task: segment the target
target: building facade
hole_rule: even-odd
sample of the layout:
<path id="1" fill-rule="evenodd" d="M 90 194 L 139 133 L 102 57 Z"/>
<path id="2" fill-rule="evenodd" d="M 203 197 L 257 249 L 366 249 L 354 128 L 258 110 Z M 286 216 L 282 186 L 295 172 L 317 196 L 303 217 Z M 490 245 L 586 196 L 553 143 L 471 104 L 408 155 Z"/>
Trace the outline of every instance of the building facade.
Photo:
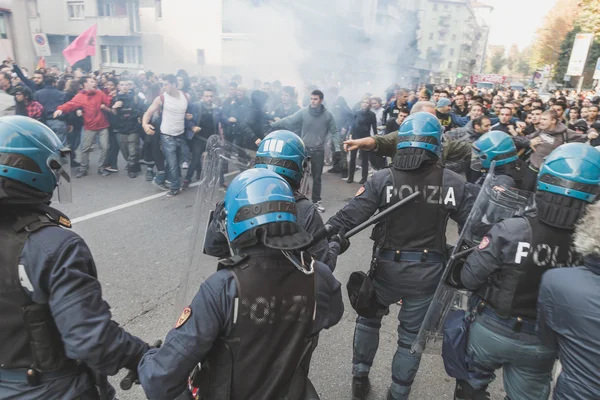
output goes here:
<path id="1" fill-rule="evenodd" d="M 479 12 L 480 9 L 487 11 L 491 8 L 485 4 L 469 0 L 428 0 L 422 2 L 421 27 L 419 34 L 419 48 L 421 56 L 429 63 L 430 77 L 430 83 L 451 84 L 457 84 L 466 83 L 472 74 L 480 73 L 484 64 L 486 46 L 489 29 L 486 23 L 486 12 Z"/>
<path id="2" fill-rule="evenodd" d="M 214 75 L 241 73 L 261 79 L 276 76 L 281 80 L 296 81 L 327 79 L 348 82 L 353 80 L 370 81 L 377 80 L 410 84 L 421 82 L 454 84 L 466 82 L 471 74 L 480 72 L 484 63 L 488 32 L 486 21 L 491 13 L 491 7 L 473 0 L 307 0 L 300 1 L 274 0 L 0 0 L 0 57 L 3 51 L 28 67 L 36 66 L 37 60 L 31 38 L 33 33 L 46 33 L 52 54 L 46 58 L 47 65 L 67 66 L 61 51 L 80 34 L 94 24 L 98 25 L 96 56 L 87 61 L 93 69 L 135 72 L 148 69 L 160 72 L 173 72 L 181 67 L 193 74 Z"/>

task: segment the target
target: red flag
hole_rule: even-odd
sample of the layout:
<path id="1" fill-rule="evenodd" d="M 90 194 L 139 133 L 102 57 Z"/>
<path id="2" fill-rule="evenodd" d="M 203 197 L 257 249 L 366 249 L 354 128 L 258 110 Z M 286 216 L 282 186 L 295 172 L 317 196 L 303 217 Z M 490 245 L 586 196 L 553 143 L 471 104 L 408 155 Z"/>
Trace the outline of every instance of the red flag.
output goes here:
<path id="1" fill-rule="evenodd" d="M 96 55 L 96 42 L 97 24 L 94 24 L 74 40 L 63 52 L 64 57 L 70 65 L 74 65 L 78 61 L 92 55 Z"/>
<path id="2" fill-rule="evenodd" d="M 46 62 L 45 57 L 41 56 L 39 60 L 36 69 L 46 68 Z"/>

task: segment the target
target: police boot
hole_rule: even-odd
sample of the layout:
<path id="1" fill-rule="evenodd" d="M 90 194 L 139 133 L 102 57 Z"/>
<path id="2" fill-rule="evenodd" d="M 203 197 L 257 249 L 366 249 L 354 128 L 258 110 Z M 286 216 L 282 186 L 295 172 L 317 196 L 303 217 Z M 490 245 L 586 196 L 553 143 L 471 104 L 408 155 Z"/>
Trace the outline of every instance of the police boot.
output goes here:
<path id="1" fill-rule="evenodd" d="M 454 400 L 490 400 L 490 395 L 486 390 L 487 388 L 487 384 L 484 388 L 478 389 L 473 388 L 467 381 L 457 380 L 455 389 Z"/>
<path id="2" fill-rule="evenodd" d="M 363 377 L 353 377 L 352 382 L 352 400 L 365 400 L 370 390 L 371 386 L 368 376 Z"/>

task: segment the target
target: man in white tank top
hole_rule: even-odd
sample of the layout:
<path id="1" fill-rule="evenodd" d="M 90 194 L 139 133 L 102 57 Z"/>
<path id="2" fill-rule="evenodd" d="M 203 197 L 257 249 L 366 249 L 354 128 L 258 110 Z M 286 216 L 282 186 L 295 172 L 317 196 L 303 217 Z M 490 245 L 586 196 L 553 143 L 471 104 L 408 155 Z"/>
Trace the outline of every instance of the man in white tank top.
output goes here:
<path id="1" fill-rule="evenodd" d="M 162 190 L 169 190 L 167 197 L 173 197 L 180 193 L 181 189 L 181 173 L 180 166 L 183 161 L 183 155 L 184 149 L 187 144 L 185 140 L 185 116 L 188 109 L 189 101 L 188 95 L 177 89 L 177 81 L 175 75 L 167 75 L 164 79 L 164 90 L 163 94 L 156 98 L 143 116 L 142 125 L 145 131 L 149 135 L 155 135 L 155 128 L 149 122 L 153 114 L 157 112 L 161 113 L 161 122 L 160 126 L 161 142 L 166 163 L 166 172 L 171 183 L 170 191 L 165 185 L 166 175 L 159 171 L 153 182 L 156 185 Z"/>

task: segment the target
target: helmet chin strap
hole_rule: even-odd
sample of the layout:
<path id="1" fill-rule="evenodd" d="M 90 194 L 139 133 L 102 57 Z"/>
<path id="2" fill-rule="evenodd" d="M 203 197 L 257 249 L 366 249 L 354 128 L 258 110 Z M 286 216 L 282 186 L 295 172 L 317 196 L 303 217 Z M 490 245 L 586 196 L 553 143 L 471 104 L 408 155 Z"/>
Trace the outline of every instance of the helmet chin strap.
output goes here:
<path id="1" fill-rule="evenodd" d="M 308 253 L 308 260 L 303 259 L 306 252 L 302 251 L 299 252 L 300 258 L 299 260 L 296 253 L 289 251 L 282 250 L 282 254 L 289 260 L 292 262 L 297 269 L 306 275 L 312 275 L 314 272 L 314 260 Z M 310 264 L 306 264 L 307 261 Z"/>

